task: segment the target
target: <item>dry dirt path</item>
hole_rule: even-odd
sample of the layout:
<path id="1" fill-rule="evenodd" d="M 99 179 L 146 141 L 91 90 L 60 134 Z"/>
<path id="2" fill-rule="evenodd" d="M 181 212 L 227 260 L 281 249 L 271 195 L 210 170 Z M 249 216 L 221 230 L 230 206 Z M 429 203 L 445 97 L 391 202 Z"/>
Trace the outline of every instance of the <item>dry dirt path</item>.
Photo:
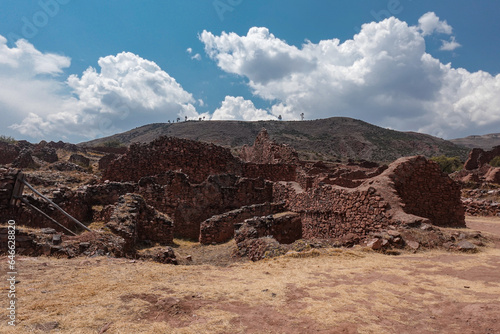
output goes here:
<path id="1" fill-rule="evenodd" d="M 500 333 L 500 247 L 489 247 L 476 254 L 468 254 L 433 251 L 389 256 L 357 249 L 324 251 L 320 256 L 305 258 L 284 257 L 253 263 L 237 263 L 224 266 L 202 265 L 164 265 L 155 263 L 102 257 L 86 259 L 18 258 L 18 324 L 14 330 L 7 327 L 6 312 L 0 324 L 0 333 L 251 333 L 464 333 Z M 499 235 L 500 219 L 482 219 L 472 218 L 466 220 L 471 228 Z M 4 288 L 0 303 L 6 304 L 7 296 Z"/>

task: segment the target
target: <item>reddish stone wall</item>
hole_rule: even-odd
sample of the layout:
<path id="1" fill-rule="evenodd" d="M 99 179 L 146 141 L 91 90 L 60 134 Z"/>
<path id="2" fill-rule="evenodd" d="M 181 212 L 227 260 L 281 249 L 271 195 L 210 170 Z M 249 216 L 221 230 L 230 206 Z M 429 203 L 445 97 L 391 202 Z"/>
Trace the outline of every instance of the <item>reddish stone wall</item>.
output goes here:
<path id="1" fill-rule="evenodd" d="M 4 210 L 8 208 L 10 204 L 9 203 L 12 196 L 12 192 L 14 188 L 15 181 L 16 181 L 19 170 L 15 169 L 9 169 L 1 168 L 0 171 L 0 210 Z M 0 223 L 4 223 L 3 221 Z"/>
<path id="2" fill-rule="evenodd" d="M 256 217 L 246 220 L 239 230 L 238 229 L 235 235 L 235 240 L 238 245 L 245 240 L 262 238 L 270 236 L 282 244 L 290 244 L 302 238 L 301 229 L 301 220 L 299 214 L 292 212 L 284 212 L 279 214 L 262 217 Z"/>
<path id="3" fill-rule="evenodd" d="M 279 163 L 284 164 L 295 164 L 299 162 L 298 155 L 294 149 L 287 145 L 278 144 L 270 139 L 266 129 L 262 129 L 256 138 L 254 145 L 250 147 L 246 145 L 243 146 L 240 155 L 243 161 L 256 163 L 259 164 L 275 164 Z"/>
<path id="4" fill-rule="evenodd" d="M 440 226 L 448 226 L 465 227 L 464 214 L 464 209 L 461 203 L 461 191 L 460 186 L 443 173 L 439 167 L 435 162 L 428 160 L 423 157 L 414 157 L 412 158 L 402 158 L 398 160 L 391 166 L 387 172 L 394 183 L 394 186 L 403 203 L 403 210 L 407 213 L 422 217 L 428 218 L 432 224 Z"/>
<path id="5" fill-rule="evenodd" d="M 103 173 L 103 179 L 118 181 L 138 181 L 143 177 L 160 174 L 170 170 L 175 171 L 179 171 L 187 175 L 191 183 L 201 183 L 210 175 L 230 173 L 237 175 L 241 175 L 241 164 L 240 160 L 232 155 L 230 150 L 211 144 L 170 137 L 162 137 L 147 144 L 132 144 L 126 154 L 111 162 L 109 166 Z"/>
<path id="6" fill-rule="evenodd" d="M 371 179 L 367 179 L 359 186 L 355 188 L 346 188 L 333 185 L 321 184 L 314 188 L 305 190 L 296 182 L 278 182 L 274 184 L 273 195 L 275 201 L 285 201 L 286 207 L 290 210 L 301 214 L 303 238 L 342 238 L 352 234 L 360 236 L 365 236 L 371 232 L 376 232 L 391 225 L 414 224 L 425 222 L 440 226 L 446 226 L 465 227 L 464 210 L 461 203 L 459 186 L 440 171 L 438 165 L 422 157 L 411 157 L 400 159 L 390 165 L 388 169 L 381 174 Z"/>
<path id="7" fill-rule="evenodd" d="M 201 224 L 199 240 L 201 244 L 223 243 L 233 238 L 235 229 L 235 224 L 243 223 L 244 220 L 256 216 L 265 216 L 284 211 L 284 207 L 282 203 L 265 203 L 263 204 L 258 204 L 247 206 L 218 215 L 216 215 L 206 220 Z"/>
<path id="8" fill-rule="evenodd" d="M 243 178 L 232 175 L 212 175 L 205 182 L 198 184 L 191 184 L 185 174 L 171 171 L 160 175 L 142 178 L 139 182 L 139 193 L 145 198 L 147 202 L 158 210 L 171 216 L 175 223 L 175 236 L 193 239 L 199 239 L 201 223 L 212 216 L 233 210 L 247 205 L 272 202 L 272 184 L 260 178 L 256 179 Z"/>
<path id="9" fill-rule="evenodd" d="M 120 198 L 115 208 L 110 220 L 106 225 L 113 233 L 122 237 L 125 241 L 124 251 L 127 253 L 134 253 L 137 242 L 141 241 L 148 240 L 162 244 L 169 244 L 173 242 L 173 223 L 168 216 L 158 212 L 152 207 L 148 205 L 140 195 L 136 194 L 126 194 Z"/>
<path id="10" fill-rule="evenodd" d="M 18 157 L 20 150 L 17 146 L 4 142 L 0 142 L 0 164 L 9 164 L 13 163 L 16 158 Z"/>
<path id="11" fill-rule="evenodd" d="M 492 150 L 488 151 L 484 151 L 483 149 L 479 148 L 475 148 L 470 151 L 468 158 L 464 166 L 464 170 L 473 170 L 481 167 L 486 164 L 490 163 L 491 160 L 497 156 L 500 156 L 500 146 L 495 146 Z"/>
<path id="12" fill-rule="evenodd" d="M 350 233 L 358 235 L 366 235 L 388 226 L 390 222 L 391 215 L 388 211 L 389 205 L 372 186 L 361 189 L 342 188 L 330 185 L 325 185 L 306 191 L 297 191 L 298 184 L 294 185 L 277 183 L 274 188 L 274 194 L 275 200 L 284 200 L 288 209 L 301 214 L 302 224 L 302 235 L 304 239 L 319 238 L 327 239 L 345 237 Z"/>
<path id="13" fill-rule="evenodd" d="M 296 177 L 297 169 L 296 165 L 286 164 L 261 164 L 247 163 L 242 165 L 242 176 L 249 178 L 263 178 L 267 180 L 274 181 L 295 181 Z"/>
<path id="14" fill-rule="evenodd" d="M 113 161 L 119 157 L 119 155 L 111 153 L 106 155 L 100 159 L 99 160 L 98 165 L 98 169 L 101 170 L 105 170 L 108 168 L 112 161 Z"/>

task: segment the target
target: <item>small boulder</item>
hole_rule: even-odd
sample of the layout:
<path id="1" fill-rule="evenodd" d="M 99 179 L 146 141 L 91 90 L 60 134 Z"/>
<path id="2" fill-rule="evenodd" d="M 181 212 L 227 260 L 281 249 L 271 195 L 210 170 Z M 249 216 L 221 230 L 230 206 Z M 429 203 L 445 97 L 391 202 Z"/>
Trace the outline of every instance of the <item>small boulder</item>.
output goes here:
<path id="1" fill-rule="evenodd" d="M 457 245 L 457 249 L 463 252 L 473 252 L 477 250 L 477 246 L 476 246 L 468 241 L 466 240 L 461 240 Z"/>

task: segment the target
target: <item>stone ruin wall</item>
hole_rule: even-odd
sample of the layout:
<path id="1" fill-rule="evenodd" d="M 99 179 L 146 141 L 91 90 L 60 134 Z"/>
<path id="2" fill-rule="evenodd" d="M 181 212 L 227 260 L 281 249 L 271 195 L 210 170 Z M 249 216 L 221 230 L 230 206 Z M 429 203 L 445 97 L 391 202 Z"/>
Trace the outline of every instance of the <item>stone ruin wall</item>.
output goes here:
<path id="1" fill-rule="evenodd" d="M 173 243 L 173 221 L 166 215 L 157 211 L 152 207 L 148 205 L 140 195 L 128 193 L 120 197 L 118 202 L 109 221 L 106 225 L 113 233 L 122 237 L 125 241 L 124 251 L 127 253 L 134 253 L 137 243 L 146 241 L 155 242 L 165 245 Z"/>
<path id="2" fill-rule="evenodd" d="M 292 148 L 287 145 L 278 144 L 271 140 L 266 129 L 262 129 L 256 138 L 253 146 L 244 145 L 241 150 L 240 157 L 243 161 L 261 164 L 297 164 L 299 160 L 297 152 Z"/>
<path id="3" fill-rule="evenodd" d="M 148 203 L 158 210 L 171 216 L 175 223 L 175 237 L 198 239 L 200 234 L 200 226 L 202 222 L 213 216 L 249 205 L 272 202 L 272 183 L 261 178 L 253 179 L 239 177 L 232 175 L 212 175 L 206 181 L 199 184 L 191 184 L 186 175 L 182 173 L 170 171 L 160 175 L 142 178 L 139 182 L 139 188 L 138 193 L 142 195 Z"/>
<path id="4" fill-rule="evenodd" d="M 464 169 L 469 171 L 477 169 L 485 165 L 490 163 L 491 160 L 497 156 L 500 156 L 500 146 L 495 146 L 492 150 L 486 151 L 480 148 L 475 148 L 470 151 L 468 158 L 464 165 Z"/>
<path id="5" fill-rule="evenodd" d="M 266 216 L 278 213 L 284 211 L 284 207 L 283 203 L 271 203 L 267 202 L 267 203 L 244 206 L 238 209 L 223 213 L 223 214 L 213 216 L 205 221 L 201 224 L 199 240 L 201 244 L 208 245 L 214 243 L 222 243 L 227 241 L 234 237 L 235 229 L 235 223 L 242 222 L 246 219 L 255 217 Z"/>
<path id="6" fill-rule="evenodd" d="M 300 213 L 302 221 L 302 234 L 305 239 L 317 238 L 332 239 L 344 238 L 350 235 L 365 236 L 371 232 L 375 232 L 392 225 L 411 224 L 423 222 L 428 222 L 438 226 L 465 227 L 464 212 L 460 197 L 460 189 L 455 183 L 440 171 L 439 166 L 423 157 L 411 157 L 400 159 L 390 165 L 388 169 L 378 176 L 366 180 L 357 188 L 347 188 L 325 184 L 306 190 L 302 189 L 298 183 L 278 182 L 274 184 L 273 197 L 275 201 L 284 201 L 287 208 L 291 211 Z"/>
<path id="7" fill-rule="evenodd" d="M 293 185 L 281 182 L 274 185 L 274 199 L 285 201 L 287 209 L 294 212 L 300 213 L 302 222 L 302 235 L 304 239 L 311 239 L 315 238 L 328 239 L 344 238 L 351 234 L 362 236 L 389 226 L 391 216 L 388 203 L 384 201 L 374 188 L 356 189 L 343 188 L 330 185 L 325 185 L 306 191 L 297 188 Z"/>
<path id="8" fill-rule="evenodd" d="M 391 165 L 388 172 L 398 194 L 401 199 L 406 213 L 412 214 L 430 219 L 431 223 L 437 226 L 465 227 L 464 213 L 465 213 L 461 200 L 461 190 L 459 185 L 442 172 L 437 164 L 422 157 L 410 158 L 401 158 Z"/>
<path id="9" fill-rule="evenodd" d="M 170 170 L 182 172 L 188 176 L 191 183 L 200 183 L 207 179 L 208 176 L 213 175 L 231 173 L 237 175 L 241 175 L 241 164 L 239 159 L 233 156 L 229 150 L 215 145 L 188 140 L 170 137 L 162 137 L 147 144 L 133 144 L 126 153 L 110 163 L 107 169 L 103 171 L 103 180 L 120 181 L 133 181 L 137 182 L 143 177 L 161 174 Z"/>
<path id="10" fill-rule="evenodd" d="M 251 239 L 257 239 L 269 236 L 272 236 L 279 244 L 290 244 L 302 238 L 301 220 L 300 215 L 294 212 L 281 212 L 278 214 L 250 218 L 245 220 L 241 227 L 235 232 L 235 240 L 239 247 L 241 242 L 248 241 Z"/>

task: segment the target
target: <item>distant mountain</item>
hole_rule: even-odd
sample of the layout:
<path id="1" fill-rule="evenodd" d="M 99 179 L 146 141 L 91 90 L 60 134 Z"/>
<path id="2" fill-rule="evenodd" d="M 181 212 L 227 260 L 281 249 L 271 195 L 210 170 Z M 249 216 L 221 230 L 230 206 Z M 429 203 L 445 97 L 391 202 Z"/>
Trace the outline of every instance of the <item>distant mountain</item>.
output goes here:
<path id="1" fill-rule="evenodd" d="M 160 136 L 164 135 L 207 142 L 236 149 L 246 144 L 251 145 L 262 128 L 266 128 L 271 138 L 279 143 L 290 145 L 297 150 L 303 159 L 312 160 L 335 160 L 360 159 L 382 162 L 392 161 L 402 156 L 423 155 L 428 157 L 440 155 L 455 156 L 465 159 L 468 153 L 469 149 L 451 142 L 425 134 L 410 132 L 400 132 L 383 128 L 355 119 L 339 117 L 307 121 L 258 121 L 254 122 L 238 121 L 191 121 L 175 123 L 159 123 L 146 125 L 123 133 L 78 144 L 84 146 L 97 146 L 119 142 L 126 145 L 137 142 L 149 142 Z"/>
<path id="2" fill-rule="evenodd" d="M 495 146 L 500 145 L 500 133 L 494 133 L 496 134 L 478 135 L 468 136 L 468 137 L 449 140 L 458 145 L 464 146 L 470 148 L 481 148 L 485 150 L 491 150 Z"/>

